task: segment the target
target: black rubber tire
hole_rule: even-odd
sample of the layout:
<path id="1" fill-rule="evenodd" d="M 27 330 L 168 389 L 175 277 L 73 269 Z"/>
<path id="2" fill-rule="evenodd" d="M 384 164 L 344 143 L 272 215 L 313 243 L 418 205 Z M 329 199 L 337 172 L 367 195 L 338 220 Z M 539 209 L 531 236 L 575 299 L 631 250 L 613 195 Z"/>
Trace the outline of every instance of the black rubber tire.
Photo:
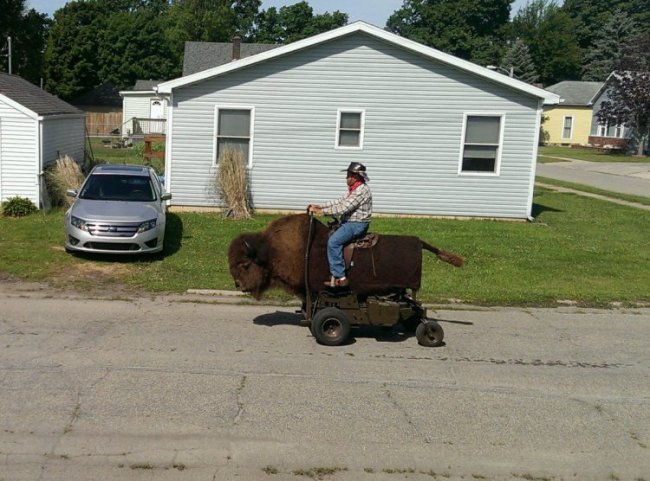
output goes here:
<path id="1" fill-rule="evenodd" d="M 350 321 L 346 314 L 340 309 L 333 307 L 327 307 L 317 312 L 312 319 L 311 327 L 311 331 L 313 335 L 320 344 L 331 346 L 336 346 L 345 342 L 350 334 Z"/>
<path id="2" fill-rule="evenodd" d="M 416 329 L 416 337 L 420 345 L 427 347 L 437 347 L 443 345 L 444 332 L 441 326 L 435 321 L 429 320 L 425 320 L 418 325 Z"/>

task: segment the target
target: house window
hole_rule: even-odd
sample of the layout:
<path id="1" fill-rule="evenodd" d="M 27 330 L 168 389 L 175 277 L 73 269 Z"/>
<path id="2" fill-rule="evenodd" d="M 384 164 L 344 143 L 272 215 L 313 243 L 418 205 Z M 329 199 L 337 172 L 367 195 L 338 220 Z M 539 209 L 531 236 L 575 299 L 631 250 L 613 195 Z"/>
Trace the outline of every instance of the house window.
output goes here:
<path id="1" fill-rule="evenodd" d="M 573 117 L 571 116 L 565 116 L 564 118 L 563 125 L 562 138 L 565 139 L 571 139 L 572 137 Z"/>
<path id="2" fill-rule="evenodd" d="M 620 124 L 614 125 L 610 125 L 608 122 L 603 124 L 598 124 L 597 136 L 602 137 L 624 138 L 624 126 Z"/>
<path id="3" fill-rule="evenodd" d="M 339 110 L 338 112 L 336 148 L 361 149 L 363 146 L 364 111 L 356 110 Z"/>
<path id="4" fill-rule="evenodd" d="M 462 149 L 461 172 L 497 173 L 498 169 L 498 163 L 500 156 L 502 132 L 502 115 L 468 115 L 465 117 L 464 138 Z"/>
<path id="5" fill-rule="evenodd" d="M 614 135 L 617 138 L 623 138 L 624 134 L 624 129 L 622 125 L 618 124 L 615 128 Z"/>
<path id="6" fill-rule="evenodd" d="M 253 112 L 253 108 L 221 108 L 217 107 L 216 112 L 216 162 L 218 162 L 222 154 L 228 149 L 233 149 L 242 152 L 243 157 L 247 165 L 250 165 L 251 161 L 252 122 Z"/>

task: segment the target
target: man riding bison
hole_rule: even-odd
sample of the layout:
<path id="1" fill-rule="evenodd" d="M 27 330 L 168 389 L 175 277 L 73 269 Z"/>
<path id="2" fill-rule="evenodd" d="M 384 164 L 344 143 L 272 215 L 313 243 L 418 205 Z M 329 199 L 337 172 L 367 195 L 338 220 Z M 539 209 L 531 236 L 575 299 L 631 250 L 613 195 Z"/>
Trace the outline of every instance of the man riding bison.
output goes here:
<path id="1" fill-rule="evenodd" d="M 432 246 L 416 237 L 406 236 L 380 235 L 375 247 L 359 250 L 353 266 L 345 274 L 341 246 L 357 236 L 365 234 L 369 224 L 372 210 L 372 196 L 366 184 L 368 179 L 365 166 L 354 161 L 347 169 L 348 194 L 337 200 L 320 205 L 310 204 L 309 211 L 317 213 L 341 215 L 340 226 L 331 236 L 329 229 L 319 221 L 314 222 L 309 257 L 308 281 L 312 289 L 318 291 L 324 285 L 347 287 L 358 293 L 385 293 L 398 289 L 409 288 L 417 290 L 420 286 L 421 264 L 421 252 L 423 248 L 437 255 L 439 259 L 458 267 L 463 264 L 463 258 Z M 263 232 L 241 234 L 232 241 L 229 250 L 229 268 L 237 288 L 258 298 L 270 287 L 278 287 L 304 300 L 306 292 L 305 279 L 305 257 L 310 227 L 310 216 L 306 214 L 296 214 L 282 217 L 272 222 Z M 346 227 L 352 224 L 356 224 L 348 231 Z M 337 234 L 343 230 L 344 235 Z"/>
<path id="2" fill-rule="evenodd" d="M 301 299 L 307 319 L 321 319 L 315 315 L 324 306 L 329 306 L 326 311 L 349 331 L 350 315 L 361 324 L 390 324 L 385 319 L 381 322 L 372 319 L 366 308 L 379 298 L 383 304 L 396 300 L 400 306 L 405 302 L 424 318 L 426 312 L 414 299 L 421 282 L 422 250 L 430 251 L 443 261 L 459 267 L 464 263 L 462 257 L 437 248 L 414 236 L 378 235 L 360 241 L 368 229 L 372 210 L 372 196 L 367 185 L 366 167 L 353 161 L 347 170 L 348 193 L 341 198 L 319 205 L 309 204 L 308 214 L 287 215 L 271 222 L 263 232 L 241 234 L 232 241 L 229 250 L 229 268 L 237 288 L 258 298 L 270 287 L 280 288 Z M 313 218 L 314 213 L 339 216 L 338 228 L 332 233 L 328 227 Z M 329 337 L 325 333 L 320 336 L 312 330 L 319 341 L 331 345 L 342 342 L 342 336 Z M 347 306 L 340 314 L 330 311 L 341 302 Z M 343 245 L 349 243 L 344 258 Z M 406 296 L 407 289 L 413 292 L 413 296 Z M 316 299 L 312 307 L 311 300 L 315 295 Z M 327 323 L 323 320 L 323 330 Z"/>

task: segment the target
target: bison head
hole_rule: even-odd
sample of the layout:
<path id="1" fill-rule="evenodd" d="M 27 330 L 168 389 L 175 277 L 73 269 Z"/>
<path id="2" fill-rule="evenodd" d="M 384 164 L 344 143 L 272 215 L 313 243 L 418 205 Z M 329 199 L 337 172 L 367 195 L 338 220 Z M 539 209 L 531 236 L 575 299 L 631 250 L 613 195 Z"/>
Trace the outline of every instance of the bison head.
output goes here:
<path id="1" fill-rule="evenodd" d="M 243 234 L 234 239 L 231 244 L 229 250 L 229 269 L 237 288 L 246 293 L 252 294 L 255 298 L 259 299 L 262 293 L 270 286 L 271 278 L 271 272 L 269 254 L 269 248 L 262 235 L 258 234 Z"/>

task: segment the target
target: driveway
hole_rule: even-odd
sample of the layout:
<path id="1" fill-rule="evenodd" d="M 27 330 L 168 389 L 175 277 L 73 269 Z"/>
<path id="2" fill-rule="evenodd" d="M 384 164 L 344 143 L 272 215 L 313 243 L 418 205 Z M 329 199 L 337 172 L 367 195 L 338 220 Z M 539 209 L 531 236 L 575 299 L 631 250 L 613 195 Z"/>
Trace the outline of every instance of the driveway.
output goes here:
<path id="1" fill-rule="evenodd" d="M 446 331 L 446 345 L 437 349 L 419 347 L 415 338 L 398 331 L 361 330 L 350 344 L 333 348 L 318 345 L 290 307 L 216 304 L 190 296 L 96 298 L 87 294 L 69 294 L 0 282 L 0 480 L 238 480 L 292 481 L 319 479 L 351 481 L 418 480 L 648 480 L 650 471 L 650 308 L 609 310 L 573 309 L 442 308 L 434 312 Z"/>
<path id="2" fill-rule="evenodd" d="M 564 181 L 587 185 L 604 190 L 631 195 L 650 197 L 650 163 L 614 163 L 592 162 L 561 158 L 565 161 L 549 163 L 538 163 L 536 169 L 536 175 Z"/>

